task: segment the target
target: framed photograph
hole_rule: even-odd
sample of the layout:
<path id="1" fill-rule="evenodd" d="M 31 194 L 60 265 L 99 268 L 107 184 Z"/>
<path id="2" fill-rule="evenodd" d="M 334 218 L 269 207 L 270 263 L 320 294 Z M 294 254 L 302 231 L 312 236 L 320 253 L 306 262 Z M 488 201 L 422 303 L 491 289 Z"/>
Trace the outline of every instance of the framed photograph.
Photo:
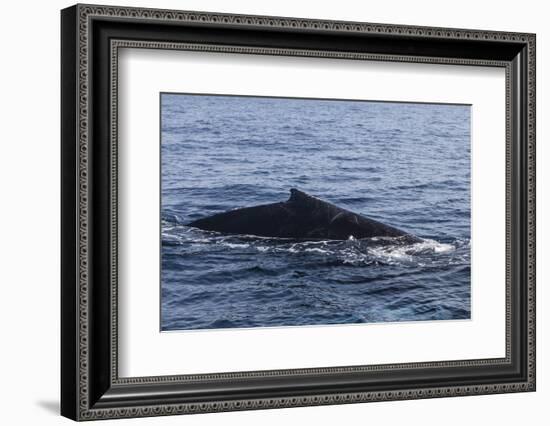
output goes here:
<path id="1" fill-rule="evenodd" d="M 61 11 L 62 91 L 62 305 L 61 413 L 69 419 L 84 420 L 486 394 L 535 390 L 535 34 L 84 5 L 77 5 Z"/>

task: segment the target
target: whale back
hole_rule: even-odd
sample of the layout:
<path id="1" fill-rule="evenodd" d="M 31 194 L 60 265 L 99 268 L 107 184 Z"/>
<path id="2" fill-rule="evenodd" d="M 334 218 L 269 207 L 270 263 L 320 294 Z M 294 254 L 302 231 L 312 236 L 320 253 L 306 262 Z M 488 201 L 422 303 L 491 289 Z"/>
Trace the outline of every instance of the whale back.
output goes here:
<path id="1" fill-rule="evenodd" d="M 188 225 L 205 230 L 231 234 L 238 234 L 285 238 L 308 239 L 321 239 L 344 240 L 352 237 L 358 239 L 377 237 L 393 237 L 412 236 L 398 229 L 352 212 L 293 188 L 287 201 L 250 207 L 240 208 L 226 212 L 217 214 L 192 222 Z"/>

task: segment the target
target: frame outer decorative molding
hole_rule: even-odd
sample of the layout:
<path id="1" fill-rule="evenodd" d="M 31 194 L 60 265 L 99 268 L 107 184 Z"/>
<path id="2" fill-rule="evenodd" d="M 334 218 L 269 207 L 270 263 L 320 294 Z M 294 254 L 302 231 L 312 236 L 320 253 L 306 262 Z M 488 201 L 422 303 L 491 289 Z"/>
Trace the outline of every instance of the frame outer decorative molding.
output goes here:
<path id="1" fill-rule="evenodd" d="M 78 201 L 78 273 L 77 311 L 78 321 L 78 355 L 79 360 L 78 367 L 78 408 L 77 412 L 78 418 L 86 419 L 86 414 L 90 412 L 88 408 L 88 389 L 87 380 L 89 360 L 88 355 L 88 279 L 89 275 L 88 254 L 88 237 L 89 219 L 88 202 L 89 198 L 88 185 L 88 98 L 88 16 L 90 11 L 79 5 L 77 14 L 79 23 L 78 40 L 78 75 L 77 79 L 78 95 L 78 155 L 77 174 L 79 182 Z"/>
<path id="2" fill-rule="evenodd" d="M 527 116 L 528 127 L 527 131 L 528 137 L 528 158 L 527 162 L 528 166 L 528 192 L 527 196 L 528 210 L 527 218 L 529 242 L 527 250 L 528 286 L 528 375 L 529 385 L 530 389 L 535 390 L 536 372 L 536 325 L 535 321 L 536 313 L 536 181 L 535 177 L 536 173 L 536 58 L 536 38 L 534 34 L 527 37 L 528 61 L 528 118 Z"/>
<path id="3" fill-rule="evenodd" d="M 324 20 L 226 14 L 88 5 L 77 5 L 78 34 L 77 77 L 78 105 L 77 126 L 78 153 L 77 166 L 78 187 L 77 232 L 78 268 L 77 315 L 78 319 L 77 420 L 150 416 L 303 406 L 354 403 L 360 402 L 458 396 L 535 390 L 535 186 L 535 100 L 536 96 L 535 53 L 536 38 L 534 34 L 490 31 L 332 21 Z M 134 19 L 145 21 L 170 21 L 188 23 L 218 24 L 262 28 L 285 28 L 335 32 L 394 35 L 428 38 L 497 41 L 524 43 L 527 47 L 528 73 L 528 186 L 528 233 L 530 238 L 527 250 L 528 288 L 528 382 L 472 386 L 457 386 L 373 392 L 341 393 L 298 397 L 283 397 L 247 400 L 232 400 L 202 403 L 181 403 L 129 408 L 98 409 L 90 407 L 88 382 L 89 368 L 89 318 L 88 314 L 89 268 L 89 161 L 89 45 L 90 20 L 95 17 L 112 17 Z M 180 380 L 180 376 L 144 378 L 146 383 Z M 374 55 L 380 60 L 388 60 L 384 55 Z M 116 257 L 116 243 L 111 246 Z M 457 58 L 453 63 L 466 63 Z M 116 184 L 116 168 L 112 176 Z M 372 366 L 376 369 L 389 366 Z M 116 111 L 112 111 L 112 117 L 116 117 Z M 112 379 L 117 375 L 113 369 Z M 126 382 L 117 378 L 120 384 Z"/>

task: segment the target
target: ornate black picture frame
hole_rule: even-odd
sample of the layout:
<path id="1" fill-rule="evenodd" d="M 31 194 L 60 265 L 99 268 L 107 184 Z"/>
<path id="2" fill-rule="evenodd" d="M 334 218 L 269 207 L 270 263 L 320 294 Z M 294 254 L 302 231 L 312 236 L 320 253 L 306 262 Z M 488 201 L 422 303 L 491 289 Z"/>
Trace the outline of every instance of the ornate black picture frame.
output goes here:
<path id="1" fill-rule="evenodd" d="M 535 391 L 535 34 L 251 16 L 87 5 L 76 5 L 61 12 L 62 90 L 61 188 L 62 192 L 61 375 L 61 414 L 75 420 L 84 420 L 255 409 L 529 391 Z M 323 368 L 172 376 L 120 378 L 118 374 L 117 281 L 117 52 L 120 47 L 172 49 L 295 56 L 503 67 L 506 71 L 506 197 L 506 354 L 505 358 L 419 363 L 352 366 L 327 366 Z"/>

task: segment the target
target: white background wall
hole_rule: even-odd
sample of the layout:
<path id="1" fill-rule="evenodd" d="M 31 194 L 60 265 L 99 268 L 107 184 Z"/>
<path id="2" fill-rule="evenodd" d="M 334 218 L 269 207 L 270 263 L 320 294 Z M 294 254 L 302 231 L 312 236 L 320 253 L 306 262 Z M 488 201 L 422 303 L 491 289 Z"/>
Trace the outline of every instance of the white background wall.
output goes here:
<path id="1" fill-rule="evenodd" d="M 13 0 L 2 4 L 0 84 L 0 197 L 0 324 L 1 330 L 0 371 L 0 418 L 2 424 L 69 424 L 68 420 L 58 416 L 59 392 L 59 175 L 59 10 L 72 4 L 66 1 L 54 0 L 46 2 Z M 465 0 L 452 2 L 416 0 L 370 2 L 347 0 L 332 1 L 296 0 L 209 0 L 113 1 L 104 0 L 105 4 L 333 19 L 435 26 L 537 32 L 538 147 L 537 151 L 538 283 L 538 389 L 535 393 L 365 404 L 128 420 L 118 420 L 119 424 L 257 425 L 262 424 L 349 424 L 468 425 L 490 423 L 502 425 L 532 424 L 539 425 L 548 424 L 550 396 L 550 359 L 548 345 L 550 339 L 549 292 L 546 287 L 550 272 L 549 218 L 550 152 L 547 143 L 549 128 L 546 118 L 550 113 L 548 82 L 550 74 L 550 33 L 544 1 L 479 1 Z"/>

